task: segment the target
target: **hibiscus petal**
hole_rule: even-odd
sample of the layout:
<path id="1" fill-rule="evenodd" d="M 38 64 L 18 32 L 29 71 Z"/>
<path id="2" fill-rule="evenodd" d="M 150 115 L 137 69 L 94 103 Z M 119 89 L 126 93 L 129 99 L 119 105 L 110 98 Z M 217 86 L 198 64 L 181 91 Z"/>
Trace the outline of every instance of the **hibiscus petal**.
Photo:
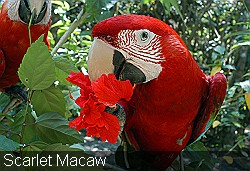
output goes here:
<path id="1" fill-rule="evenodd" d="M 83 120 L 83 117 L 81 116 L 79 116 L 73 120 L 69 122 L 69 126 L 72 128 L 75 128 L 77 131 L 83 129 L 84 128 L 82 124 Z"/>
<path id="2" fill-rule="evenodd" d="M 94 126 L 89 126 L 91 127 L 86 128 L 86 135 L 90 137 L 95 137 L 99 138 L 100 136 L 99 130 L 98 127 Z"/>
<path id="3" fill-rule="evenodd" d="M 93 93 L 88 93 L 84 94 L 86 93 L 82 91 L 85 91 L 81 89 L 80 91 L 81 93 L 80 97 L 78 97 L 75 101 L 76 104 L 82 108 L 84 108 L 85 104 L 85 102 L 86 104 L 89 99 L 90 94 L 91 94 Z"/>
<path id="4" fill-rule="evenodd" d="M 96 100 L 94 96 L 95 95 L 90 95 L 90 96 L 89 100 L 85 103 L 83 110 L 81 112 L 84 116 L 84 121 L 88 124 L 96 124 L 98 119 L 102 117 L 102 114 L 100 114 L 104 111 L 105 107 L 103 104 L 101 104 L 98 102 Z M 99 106 L 104 106 L 104 107 L 99 108 L 101 107 Z M 103 109 L 103 111 L 101 110 L 99 109 Z"/>
<path id="5" fill-rule="evenodd" d="M 132 85 L 128 80 L 124 81 L 121 81 L 117 80 L 114 74 L 111 74 L 107 75 L 103 74 L 100 78 L 98 78 L 96 82 L 92 82 L 92 88 L 95 94 L 99 101 L 100 102 L 107 106 L 114 106 L 119 100 L 124 99 L 128 101 L 131 99 L 133 93 L 133 89 Z"/>
<path id="6" fill-rule="evenodd" d="M 71 83 L 76 85 L 80 87 L 81 88 L 85 88 L 87 86 L 91 86 L 91 83 L 88 75 L 85 75 L 81 72 L 75 73 L 77 72 L 70 72 L 69 76 L 67 76 L 69 77 L 65 79 L 70 82 L 71 82 Z"/>
<path id="7" fill-rule="evenodd" d="M 94 136 L 101 138 L 102 141 L 107 141 L 113 144 L 117 142 L 118 137 L 120 129 L 119 121 L 117 117 L 111 114 L 107 113 L 103 111 L 101 114 L 103 115 L 95 121 L 97 121 L 96 124 L 87 126 L 86 130 L 87 132 L 87 136 L 95 137 Z M 85 117 L 84 118 L 85 120 Z"/>
<path id="8" fill-rule="evenodd" d="M 103 119 L 105 122 L 106 123 L 105 126 L 100 128 L 100 137 L 103 141 L 107 141 L 106 140 L 111 143 L 114 144 L 117 142 L 120 129 L 119 121 L 118 118 L 111 114 L 109 114 L 105 112 L 103 112 L 103 117 L 100 119 Z"/>

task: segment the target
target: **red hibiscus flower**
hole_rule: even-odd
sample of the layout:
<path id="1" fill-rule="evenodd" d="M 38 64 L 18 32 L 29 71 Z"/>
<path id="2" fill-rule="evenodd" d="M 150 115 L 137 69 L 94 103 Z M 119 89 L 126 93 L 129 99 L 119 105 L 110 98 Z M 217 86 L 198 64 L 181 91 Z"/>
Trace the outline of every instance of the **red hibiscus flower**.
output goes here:
<path id="1" fill-rule="evenodd" d="M 76 85 L 80 87 L 81 88 L 85 89 L 86 85 L 87 86 L 91 87 L 91 83 L 89 78 L 88 75 L 85 75 L 81 72 L 76 73 L 74 72 L 70 72 L 69 76 L 67 76 L 69 77 L 65 79 L 70 82 L 71 82 L 71 83 Z"/>
<path id="2" fill-rule="evenodd" d="M 121 81 L 117 80 L 113 74 L 105 75 L 104 74 L 95 82 L 91 83 L 89 77 L 80 72 L 78 73 L 71 72 L 67 80 L 72 83 L 80 87 L 80 96 L 75 101 L 82 109 L 79 116 L 75 119 L 69 123 L 69 126 L 78 130 L 85 128 L 87 132 L 87 136 L 95 136 L 101 138 L 102 141 L 107 141 L 114 144 L 117 140 L 119 134 L 120 128 L 119 121 L 117 117 L 113 115 L 106 112 L 105 111 L 106 106 L 114 106 L 119 100 L 123 99 L 128 101 L 131 97 L 133 92 L 132 86 L 129 81 Z"/>
<path id="3" fill-rule="evenodd" d="M 133 93 L 133 89 L 131 83 L 128 81 L 130 80 L 122 81 L 117 80 L 114 74 L 110 74 L 108 75 L 102 75 L 99 79 L 98 77 L 97 81 L 92 83 L 92 88 L 96 96 L 98 97 L 99 101 L 100 102 L 107 106 L 114 106 L 119 100 L 123 99 L 127 101 L 129 101 Z"/>

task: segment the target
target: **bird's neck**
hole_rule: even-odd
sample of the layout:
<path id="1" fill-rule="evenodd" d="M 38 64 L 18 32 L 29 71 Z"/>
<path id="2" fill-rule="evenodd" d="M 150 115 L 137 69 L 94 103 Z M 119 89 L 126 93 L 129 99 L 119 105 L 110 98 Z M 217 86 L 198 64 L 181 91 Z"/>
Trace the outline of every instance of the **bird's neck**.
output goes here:
<path id="1" fill-rule="evenodd" d="M 143 122 L 152 120 L 156 120 L 158 123 L 168 120 L 169 127 L 174 127 L 174 123 L 181 121 L 180 127 L 185 126 L 185 124 L 190 123 L 193 121 L 197 114 L 202 102 L 203 91 L 207 89 L 205 80 L 205 76 L 199 68 L 195 61 L 190 60 L 190 66 L 186 66 L 182 64 L 177 68 L 172 64 L 168 67 L 166 66 L 162 71 L 159 77 L 156 79 L 144 84 L 137 85 L 134 91 L 133 97 L 129 103 L 129 117 L 134 118 L 139 122 L 139 120 L 143 120 Z M 132 120 L 128 119 L 133 123 L 133 118 Z"/>

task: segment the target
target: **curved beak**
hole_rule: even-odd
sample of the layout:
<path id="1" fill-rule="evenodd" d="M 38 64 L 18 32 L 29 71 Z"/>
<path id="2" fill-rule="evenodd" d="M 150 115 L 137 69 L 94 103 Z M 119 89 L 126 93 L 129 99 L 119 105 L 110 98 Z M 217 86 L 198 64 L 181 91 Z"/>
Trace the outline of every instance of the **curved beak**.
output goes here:
<path id="1" fill-rule="evenodd" d="M 48 5 L 48 1 L 46 0 L 20 0 L 19 12 L 19 16 L 23 22 L 27 24 L 29 23 L 31 18 L 32 18 L 32 24 L 36 24 L 40 22 L 45 16 L 47 9 Z"/>
<path id="2" fill-rule="evenodd" d="M 45 0 L 28 0 L 30 10 L 33 15 L 34 19 L 38 18 L 39 15 L 42 10 L 43 7 L 45 3 Z"/>
<path id="3" fill-rule="evenodd" d="M 94 38 L 94 42 L 93 42 L 89 52 L 88 59 L 87 64 L 88 62 L 88 71 L 91 81 L 94 81 L 98 79 L 102 74 L 114 74 L 118 80 L 130 80 L 130 82 L 134 84 L 141 83 L 146 81 L 146 77 L 144 73 L 136 66 L 130 62 L 125 58 L 129 58 L 128 54 L 122 52 L 116 49 L 110 45 L 101 40 L 97 38 Z"/>
<path id="4" fill-rule="evenodd" d="M 113 73 L 114 67 L 112 63 L 113 63 L 113 58 L 114 50 L 110 45 L 110 47 L 106 45 L 107 44 L 99 39 L 95 38 L 94 39 L 94 40 L 89 51 L 87 63 L 88 67 L 88 71 L 91 81 L 95 81 L 96 80 L 103 74 L 108 74 Z"/>

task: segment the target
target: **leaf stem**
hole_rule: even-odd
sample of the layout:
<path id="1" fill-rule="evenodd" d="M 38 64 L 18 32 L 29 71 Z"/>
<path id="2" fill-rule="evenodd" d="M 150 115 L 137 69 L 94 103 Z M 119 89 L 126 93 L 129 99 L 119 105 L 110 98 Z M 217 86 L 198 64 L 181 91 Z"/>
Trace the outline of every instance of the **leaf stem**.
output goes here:
<path id="1" fill-rule="evenodd" d="M 32 37 L 31 32 L 31 28 L 33 17 L 33 15 L 31 15 L 30 20 L 28 26 L 28 31 L 29 35 L 30 45 L 32 44 Z"/>
<path id="2" fill-rule="evenodd" d="M 20 140 L 20 144 L 23 144 L 23 139 L 25 131 L 25 129 L 27 125 L 26 124 L 26 120 L 28 113 L 29 107 L 29 103 L 31 99 L 33 93 L 30 89 L 30 91 L 28 91 L 28 96 L 26 105 L 26 109 L 25 110 L 23 123 L 21 131 Z M 21 147 L 20 150 L 22 150 Z"/>
<path id="3" fill-rule="evenodd" d="M 246 4 L 245 0 L 243 0 L 243 4 L 247 12 L 249 12 L 249 10 Z"/>
<path id="4" fill-rule="evenodd" d="M 0 129 L 0 131 L 8 132 L 18 135 L 20 138 L 20 134 L 14 131 L 7 129 Z"/>

